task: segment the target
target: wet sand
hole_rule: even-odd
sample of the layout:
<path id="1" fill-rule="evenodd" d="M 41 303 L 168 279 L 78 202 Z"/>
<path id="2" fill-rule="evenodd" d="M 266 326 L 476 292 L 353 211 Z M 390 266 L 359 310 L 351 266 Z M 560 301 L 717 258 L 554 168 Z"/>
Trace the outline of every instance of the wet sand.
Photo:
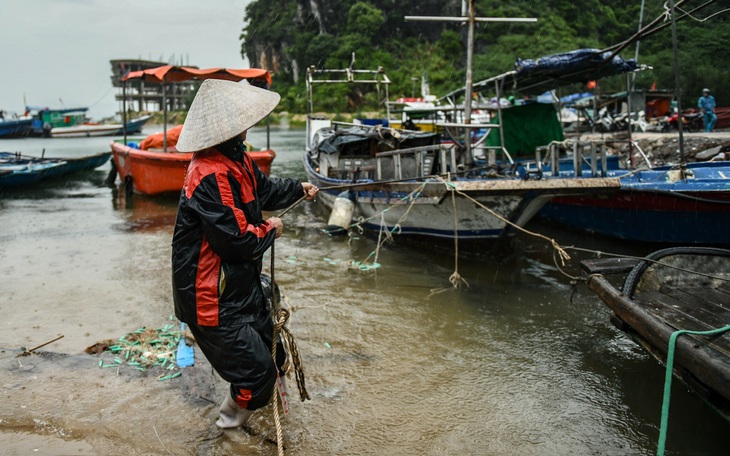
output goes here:
<path id="1" fill-rule="evenodd" d="M 450 251 L 395 245 L 380 250 L 381 269 L 365 273 L 346 268 L 347 261 L 364 259 L 375 247 L 375 241 L 361 235 L 351 241 L 322 234 L 326 213 L 309 203 L 285 216 L 285 235 L 277 244 L 277 279 L 293 312 L 289 327 L 296 336 L 305 365 L 311 401 L 300 402 L 292 379 L 290 413 L 283 422 L 288 454 L 439 454 L 539 455 L 586 454 L 646 454 L 655 452 L 664 370 L 608 322 L 609 310 L 583 286 L 576 289 L 554 267 L 550 250 L 543 242 L 520 237 L 517 253 L 504 261 L 460 260 L 459 272 L 471 285 L 460 291 L 448 289 L 455 262 Z M 83 348 L 105 339 L 116 339 L 143 326 L 157 328 L 173 323 L 170 284 L 170 241 L 176 208 L 175 198 L 128 197 L 103 185 L 109 165 L 91 174 L 45 185 L 40 189 L 0 193 L 0 272 L 3 278 L 0 310 L 5 315 L 0 341 L 0 382 L 3 398 L 0 413 L 0 442 L 4 454 L 88 455 L 167 454 L 188 455 L 277 454 L 270 408 L 253 415 L 252 435 L 240 430 L 221 432 L 214 427 L 217 406 L 227 387 L 197 352 L 195 365 L 173 380 L 159 381 L 162 370 L 137 371 L 129 366 L 99 368 L 99 361 L 113 358 L 111 354 L 86 355 Z M 668 446 L 671 454 L 724 455 L 730 443 L 726 422 L 677 384 L 673 390 Z M 272 174 L 301 177 L 302 131 L 281 130 L 272 135 L 272 146 L 278 152 Z M 86 154 L 104 150 L 105 141 L 89 140 L 22 140 L 0 143 L 7 151 L 45 147 L 50 155 Z M 646 253 L 648 247 L 592 239 L 538 225 L 534 226 L 562 243 L 626 253 Z M 15 358 L 21 351 L 61 336 L 65 337 L 27 357 Z M 262 130 L 250 135 L 255 143 L 264 144 Z M 577 258 L 567 269 L 577 274 Z"/>

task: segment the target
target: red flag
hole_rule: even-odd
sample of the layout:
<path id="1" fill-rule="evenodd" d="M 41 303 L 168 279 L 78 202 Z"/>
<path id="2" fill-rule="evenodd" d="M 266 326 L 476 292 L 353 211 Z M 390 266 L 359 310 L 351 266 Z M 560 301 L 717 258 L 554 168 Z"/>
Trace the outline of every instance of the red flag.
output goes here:
<path id="1" fill-rule="evenodd" d="M 656 81 L 654 81 L 651 87 L 651 90 L 654 91 L 656 90 Z"/>
<path id="2" fill-rule="evenodd" d="M 597 85 L 597 82 L 594 80 L 590 80 L 592 81 L 588 81 L 587 86 L 588 89 L 595 89 Z"/>

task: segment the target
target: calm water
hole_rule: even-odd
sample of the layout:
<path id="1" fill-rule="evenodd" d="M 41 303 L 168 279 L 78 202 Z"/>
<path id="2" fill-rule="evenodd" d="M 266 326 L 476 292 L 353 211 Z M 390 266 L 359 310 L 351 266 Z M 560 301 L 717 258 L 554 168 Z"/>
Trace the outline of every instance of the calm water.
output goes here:
<path id="1" fill-rule="evenodd" d="M 366 258 L 377 242 L 361 235 L 349 241 L 321 234 L 327 214 L 312 204 L 304 204 L 285 216 L 285 236 L 277 242 L 276 275 L 293 313 L 289 326 L 297 338 L 305 365 L 311 401 L 301 403 L 291 380 L 291 414 L 284 420 L 287 454 L 467 455 L 645 455 L 656 451 L 664 369 L 609 323 L 609 310 L 582 285 L 574 289 L 554 265 L 546 243 L 521 236 L 517 253 L 500 262 L 461 259 L 457 267 L 470 286 L 457 292 L 448 286 L 455 265 L 452 251 L 390 244 L 379 252 L 380 270 L 365 272 L 349 270 L 345 263 Z M 99 369 L 99 357 L 84 354 L 84 348 L 104 339 L 115 339 L 142 326 L 161 327 L 171 322 L 170 245 L 176 198 L 128 197 L 104 185 L 108 164 L 91 174 L 50 182 L 39 188 L 0 192 L 0 273 L 4 279 L 0 296 L 3 329 L 0 333 L 0 442 L 6 454 L 177 454 L 181 455 L 276 454 L 270 409 L 258 413 L 252 421 L 253 436 L 241 431 L 220 433 L 213 424 L 219 402 L 227 388 L 200 358 L 175 381 L 157 382 L 158 372 L 138 372 L 128 367 Z M 725 455 L 730 444 L 727 423 L 678 385 L 673 391 L 667 454 Z M 86 155 L 108 149 L 108 138 L 5 140 L 0 149 L 52 156 Z M 277 152 L 272 175 L 304 177 L 300 160 L 304 133 L 300 130 L 274 130 L 271 145 Z M 563 244 L 623 253 L 647 253 L 647 247 L 595 240 L 538 225 L 531 226 Z M 42 349 L 43 354 L 15 359 L 21 346 L 33 347 L 63 334 L 64 338 Z M 266 133 L 256 129 L 248 138 L 263 146 Z M 579 273 L 576 260 L 566 267 L 571 274 Z"/>

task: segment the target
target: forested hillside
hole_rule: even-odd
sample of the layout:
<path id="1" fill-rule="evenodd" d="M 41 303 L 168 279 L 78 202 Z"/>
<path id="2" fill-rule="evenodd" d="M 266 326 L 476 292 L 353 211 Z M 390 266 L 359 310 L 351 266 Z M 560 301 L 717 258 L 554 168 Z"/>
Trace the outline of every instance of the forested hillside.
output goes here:
<path id="1" fill-rule="evenodd" d="M 340 0 L 255 0 L 246 7 L 244 28 L 241 35 L 242 52 L 253 66 L 266 68 L 274 72 L 274 88 L 284 96 L 280 109 L 296 112 L 305 112 L 304 71 L 309 66 L 341 68 L 349 65 L 352 52 L 356 53 L 356 68 L 367 69 L 383 66 L 393 83 L 390 88 L 391 99 L 401 96 L 410 96 L 413 90 L 413 79 L 427 75 L 432 94 L 438 95 L 464 85 L 466 53 L 466 27 L 454 22 L 410 22 L 403 20 L 406 15 L 439 16 L 460 16 L 461 0 L 420 0 L 416 2 L 389 0 L 348 1 Z M 530 24 L 478 23 L 473 68 L 475 81 L 512 70 L 517 58 L 537 58 L 544 55 L 582 48 L 603 48 L 630 38 L 639 27 L 640 0 L 580 0 L 477 0 L 477 15 L 497 17 L 535 17 L 539 22 Z M 712 88 L 720 106 L 730 105 L 730 53 L 727 49 L 730 38 L 730 12 L 721 13 L 728 5 L 720 0 L 678 23 L 680 65 L 685 106 L 694 105 L 703 86 Z M 657 88 L 674 89 L 672 60 L 671 27 L 667 28 L 640 42 L 639 62 L 655 68 L 638 76 L 637 88 L 648 88 L 655 82 Z M 319 103 L 320 109 L 358 111 L 374 100 L 355 90 L 346 88 L 330 91 L 327 104 Z M 664 12 L 664 0 L 645 0 L 644 25 Z M 605 90 L 623 90 L 623 77 L 600 82 Z M 686 11 L 703 4 L 707 0 L 688 0 L 680 6 Z M 632 59 L 637 45 L 630 45 L 621 55 Z M 720 13 L 705 22 L 700 21 L 714 13 Z"/>

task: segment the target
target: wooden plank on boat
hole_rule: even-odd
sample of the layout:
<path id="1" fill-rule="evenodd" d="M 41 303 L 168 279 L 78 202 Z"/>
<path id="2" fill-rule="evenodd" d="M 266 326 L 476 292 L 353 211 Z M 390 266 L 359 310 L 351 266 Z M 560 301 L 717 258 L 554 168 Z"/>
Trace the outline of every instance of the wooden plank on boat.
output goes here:
<path id="1" fill-rule="evenodd" d="M 725 312 L 721 315 L 717 314 L 714 305 L 685 293 L 680 299 L 669 294 L 655 291 L 651 291 L 642 293 L 634 297 L 637 303 L 644 306 L 646 310 L 676 330 L 706 331 L 726 326 L 730 320 L 730 312 Z M 726 362 L 730 362 L 730 334 L 725 334 L 711 338 L 700 336 L 688 335 L 685 337 L 694 338 L 700 345 L 707 346 L 724 354 Z"/>
<path id="2" fill-rule="evenodd" d="M 701 316 L 701 320 L 706 322 L 710 325 L 716 327 L 721 327 L 730 324 L 730 309 L 718 304 L 724 297 L 724 293 L 720 292 L 714 292 L 714 289 L 672 289 L 662 290 L 667 299 L 674 299 L 682 304 L 678 305 L 683 307 L 687 313 Z"/>
<path id="3" fill-rule="evenodd" d="M 719 288 L 714 288 L 710 289 L 706 288 L 688 288 L 690 289 L 677 290 L 687 293 L 689 293 L 698 298 L 714 305 L 717 312 L 727 312 L 730 316 L 730 292 Z M 728 318 L 725 323 L 730 325 L 730 318 Z"/>
<path id="4" fill-rule="evenodd" d="M 603 259 L 594 259 L 582 260 L 581 265 L 582 269 L 589 274 L 609 274 L 624 273 L 629 271 L 642 260 L 638 259 L 626 258 L 605 258 Z"/>
<path id="5" fill-rule="evenodd" d="M 587 278 L 587 284 L 616 315 L 631 328 L 634 333 L 646 344 L 652 348 L 651 352 L 655 354 L 660 361 L 664 362 L 668 348 L 668 342 L 675 329 L 664 322 L 644 306 L 629 298 L 618 290 L 604 277 L 600 275 L 595 275 Z M 725 356 L 719 357 L 715 351 L 709 351 L 703 346 L 698 346 L 695 339 L 685 336 L 677 338 L 675 354 L 675 365 L 678 370 L 682 369 L 687 371 L 706 387 L 718 393 L 726 403 L 730 400 L 730 364 Z"/>

